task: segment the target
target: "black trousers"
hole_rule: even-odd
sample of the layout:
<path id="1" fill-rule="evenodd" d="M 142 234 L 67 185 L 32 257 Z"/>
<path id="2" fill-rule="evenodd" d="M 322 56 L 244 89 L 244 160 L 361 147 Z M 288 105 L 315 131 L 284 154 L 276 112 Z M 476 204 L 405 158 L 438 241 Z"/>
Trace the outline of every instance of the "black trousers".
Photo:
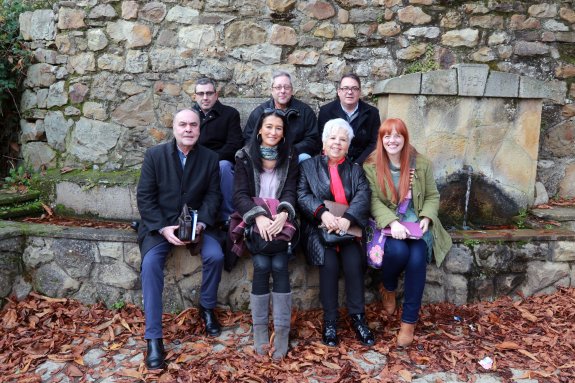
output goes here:
<path id="1" fill-rule="evenodd" d="M 343 245 L 339 245 L 339 250 L 336 248 L 327 248 L 325 252 L 325 261 L 323 266 L 320 266 L 320 298 L 324 313 L 324 320 L 336 320 L 338 313 L 338 297 L 339 293 L 338 289 L 339 271 L 343 270 L 345 284 L 346 304 L 349 314 L 365 313 L 364 280 L 364 259 L 365 255 L 359 243 L 354 241 Z"/>

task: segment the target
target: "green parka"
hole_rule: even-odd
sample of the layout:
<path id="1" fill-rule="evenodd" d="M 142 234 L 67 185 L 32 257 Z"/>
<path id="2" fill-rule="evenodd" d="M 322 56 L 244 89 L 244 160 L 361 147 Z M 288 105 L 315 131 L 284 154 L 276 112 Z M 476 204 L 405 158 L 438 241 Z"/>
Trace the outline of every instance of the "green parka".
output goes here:
<path id="1" fill-rule="evenodd" d="M 437 266 L 441 265 L 445 257 L 452 245 L 452 241 L 450 236 L 441 224 L 438 217 L 439 203 L 440 196 L 439 196 L 430 161 L 420 154 L 417 154 L 416 161 L 416 168 L 412 184 L 412 195 L 415 212 L 419 218 L 428 217 L 431 221 L 429 226 L 433 239 L 433 253 Z M 378 227 L 385 227 L 398 218 L 396 214 L 397 205 L 386 198 L 378 185 L 375 165 L 370 163 L 364 163 L 363 166 L 372 191 L 371 198 L 371 213 L 376 221 Z"/>

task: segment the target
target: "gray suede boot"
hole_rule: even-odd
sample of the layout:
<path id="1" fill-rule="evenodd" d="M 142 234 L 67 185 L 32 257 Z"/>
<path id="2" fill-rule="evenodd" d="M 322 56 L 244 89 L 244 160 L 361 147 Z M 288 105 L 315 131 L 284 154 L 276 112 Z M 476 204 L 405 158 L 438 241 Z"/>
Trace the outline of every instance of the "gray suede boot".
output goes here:
<path id="1" fill-rule="evenodd" d="M 262 355 L 266 354 L 265 346 L 269 345 L 269 335 L 268 331 L 269 313 L 270 293 L 262 295 L 258 295 L 250 294 L 251 308 L 253 326 L 254 346 L 255 349 L 258 354 Z"/>
<path id="2" fill-rule="evenodd" d="M 274 348 L 273 359 L 282 359 L 287 353 L 289 341 L 289 337 L 292 306 L 292 293 L 278 293 L 272 292 L 272 298 L 273 314 L 275 338 L 274 339 Z"/>

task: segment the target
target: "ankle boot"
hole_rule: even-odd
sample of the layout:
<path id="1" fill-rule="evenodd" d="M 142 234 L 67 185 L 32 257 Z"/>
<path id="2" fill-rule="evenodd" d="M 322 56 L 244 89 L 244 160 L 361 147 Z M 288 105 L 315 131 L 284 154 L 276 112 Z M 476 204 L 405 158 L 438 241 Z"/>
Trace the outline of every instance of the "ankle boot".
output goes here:
<path id="1" fill-rule="evenodd" d="M 274 352 L 272 358 L 277 360 L 283 358 L 287 353 L 289 342 L 289 336 L 291 319 L 292 301 L 292 293 L 278 293 L 272 292 L 272 296 L 273 316 L 275 337 L 274 338 Z"/>
<path id="2" fill-rule="evenodd" d="M 147 351 L 145 361 L 146 367 L 149 369 L 163 369 L 165 366 L 165 352 L 162 338 L 156 339 L 147 339 Z"/>
<path id="3" fill-rule="evenodd" d="M 395 312 L 396 308 L 396 292 L 394 291 L 388 291 L 382 284 L 379 285 L 379 290 L 382 300 L 382 305 L 385 312 L 389 315 L 391 315 Z"/>
<path id="4" fill-rule="evenodd" d="M 400 347 L 406 347 L 410 346 L 413 340 L 415 327 L 415 324 L 411 324 L 403 322 L 401 322 L 401 326 L 397 336 L 397 346 Z"/>
<path id="5" fill-rule="evenodd" d="M 358 340 L 363 344 L 367 346 L 372 346 L 376 343 L 373 335 L 366 322 L 364 313 L 359 313 L 357 314 L 351 314 L 350 316 L 352 321 L 352 325 L 355 331 Z"/>
<path id="6" fill-rule="evenodd" d="M 269 335 L 268 331 L 269 311 L 270 293 L 262 295 L 258 295 L 250 294 L 251 308 L 252 319 L 253 325 L 254 347 L 257 354 L 264 355 L 266 352 L 265 347 L 269 345 Z"/>
<path id="7" fill-rule="evenodd" d="M 337 328 L 337 320 L 325 320 L 323 326 L 322 343 L 330 347 L 334 347 L 338 345 Z"/>

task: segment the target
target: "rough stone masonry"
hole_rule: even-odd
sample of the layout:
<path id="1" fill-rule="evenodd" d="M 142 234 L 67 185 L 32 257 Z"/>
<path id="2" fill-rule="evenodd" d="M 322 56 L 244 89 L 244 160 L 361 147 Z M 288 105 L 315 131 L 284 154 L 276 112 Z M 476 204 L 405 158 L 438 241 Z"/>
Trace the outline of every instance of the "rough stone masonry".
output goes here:
<path id="1" fill-rule="evenodd" d="M 334 97 L 337 81 L 344 72 L 353 71 L 362 78 L 364 98 L 370 101 L 374 85 L 382 80 L 413 72 L 448 68 L 457 63 L 487 63 L 492 70 L 507 72 L 548 82 L 561 93 L 560 100 L 546 100 L 543 109 L 537 176 L 539 194 L 575 196 L 575 83 L 575 14 L 572 1 L 554 0 L 536 4 L 526 1 L 366 0 L 301 1 L 291 0 L 243 0 L 141 1 L 79 0 L 56 2 L 52 8 L 23 13 L 20 18 L 22 36 L 34 51 L 35 63 L 30 67 L 22 100 L 21 143 L 24 160 L 35 167 L 87 166 L 105 170 L 139 168 L 146 148 L 170 137 L 171 114 L 177 109 L 191 106 L 194 81 L 201 76 L 214 77 L 221 85 L 221 95 L 240 101 L 269 96 L 270 74 L 275 69 L 286 69 L 295 76 L 295 95 L 316 107 Z"/>

